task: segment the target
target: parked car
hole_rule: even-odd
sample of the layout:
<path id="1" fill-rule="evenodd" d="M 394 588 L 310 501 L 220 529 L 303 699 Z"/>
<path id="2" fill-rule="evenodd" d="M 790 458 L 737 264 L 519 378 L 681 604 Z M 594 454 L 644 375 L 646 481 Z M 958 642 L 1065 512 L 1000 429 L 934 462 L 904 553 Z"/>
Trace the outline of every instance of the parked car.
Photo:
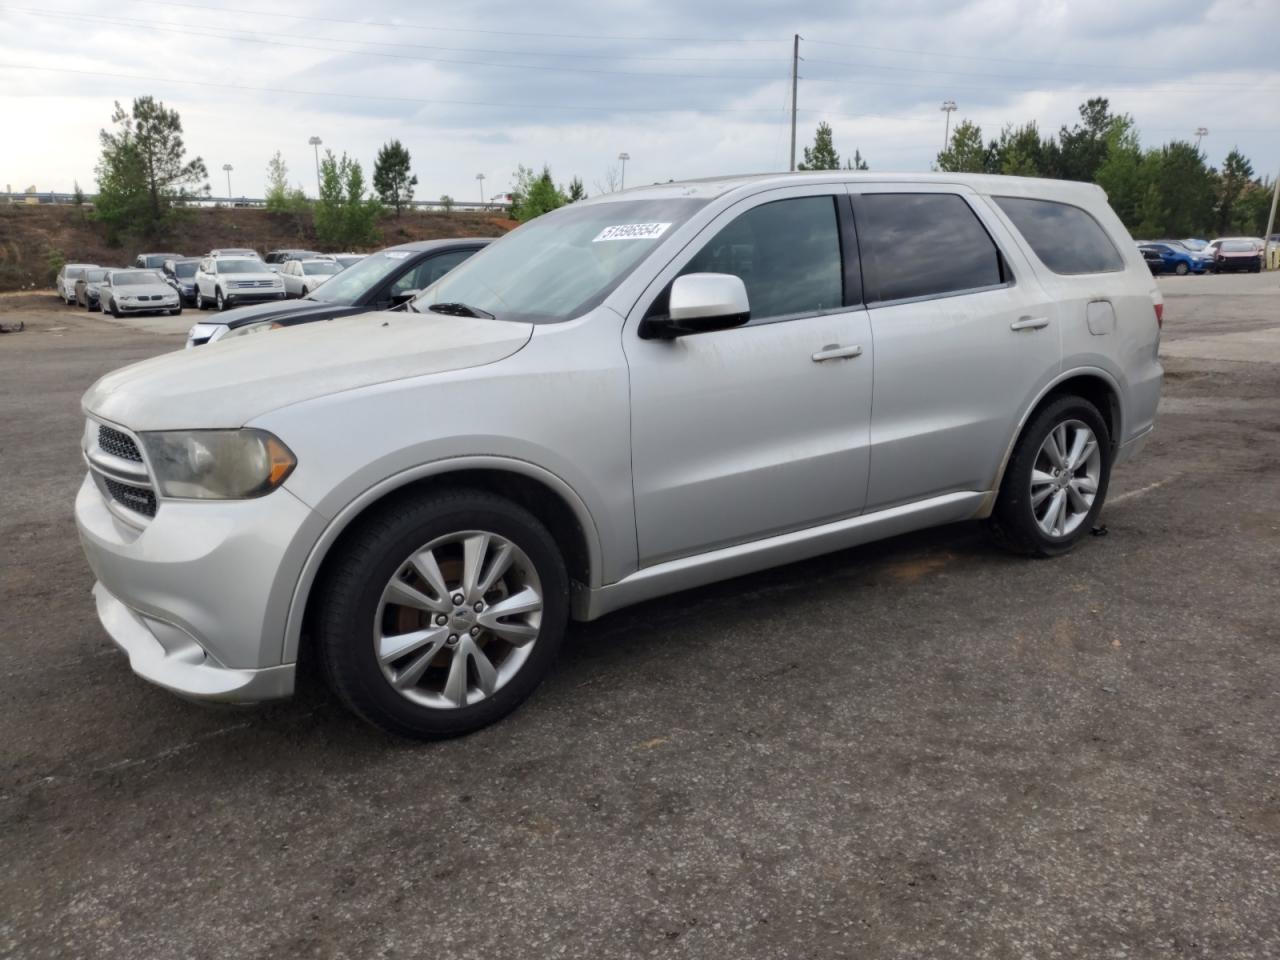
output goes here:
<path id="1" fill-rule="evenodd" d="M 408 300 L 489 243 L 488 239 L 465 238 L 408 243 L 372 254 L 301 299 L 238 308 L 219 315 L 216 319 L 203 319 L 191 328 L 187 343 L 189 347 L 275 328 L 333 319 L 390 308 Z"/>
<path id="2" fill-rule="evenodd" d="M 129 314 L 164 312 L 173 315 L 181 314 L 182 308 L 178 292 L 171 288 L 158 271 L 134 269 L 110 269 L 98 285 L 99 308 L 117 318 Z"/>
<path id="3" fill-rule="evenodd" d="M 262 258 L 257 251 L 251 248 L 220 248 L 209 251 L 206 257 L 223 257 L 254 258 L 261 261 Z"/>
<path id="4" fill-rule="evenodd" d="M 1160 253 L 1164 266 L 1164 271 L 1182 276 L 1192 273 L 1203 273 L 1208 267 L 1208 259 L 1187 249 L 1179 243 L 1168 241 L 1144 241 L 1139 245 L 1155 249 Z"/>
<path id="5" fill-rule="evenodd" d="M 366 257 L 366 254 L 345 253 L 331 254 L 332 259 L 338 262 L 341 267 L 345 269 L 353 265 Z"/>
<path id="6" fill-rule="evenodd" d="M 98 265 L 92 264 L 74 263 L 76 264 L 64 264 L 59 270 L 55 279 L 55 290 L 65 304 L 70 305 L 75 304 L 75 285 L 82 275 L 84 270 Z"/>
<path id="7" fill-rule="evenodd" d="M 83 306 L 90 312 L 100 309 L 100 286 L 110 272 L 108 268 L 96 267 L 84 268 L 75 285 L 75 305 Z"/>
<path id="8" fill-rule="evenodd" d="M 1261 272 L 1264 257 L 1261 242 L 1252 238 L 1219 238 L 1211 242 L 1205 251 L 1212 256 L 1209 269 L 1214 273 L 1240 271 Z"/>
<path id="9" fill-rule="evenodd" d="M 302 297 L 308 295 L 331 277 L 341 272 L 342 268 L 335 260 L 327 258 L 317 258 L 302 260 L 292 260 L 282 264 L 279 272 L 285 286 L 287 297 Z"/>
<path id="10" fill-rule="evenodd" d="M 177 260 L 169 259 L 163 264 L 162 271 L 167 282 L 178 291 L 184 305 L 194 305 L 196 288 L 195 281 L 195 275 L 201 262 L 199 258 L 182 258 Z"/>
<path id="11" fill-rule="evenodd" d="M 321 256 L 319 252 L 301 249 L 290 248 L 269 251 L 263 259 L 269 265 L 274 265 L 278 266 L 292 260 L 312 259 Z"/>
<path id="12" fill-rule="evenodd" d="M 1139 244 L 1138 248 L 1142 255 L 1152 275 L 1158 275 L 1164 272 L 1164 260 L 1161 251 L 1157 248 L 1149 244 Z"/>
<path id="13" fill-rule="evenodd" d="M 135 256 L 134 267 L 140 269 L 162 269 L 165 262 L 169 260 L 177 260 L 184 259 L 184 255 L 177 253 L 142 253 Z"/>
<path id="14" fill-rule="evenodd" d="M 290 694 L 303 638 L 344 704 L 395 734 L 425 737 L 465 734 L 514 710 L 550 669 L 569 617 L 587 621 L 645 599 L 932 525 L 986 517 L 998 540 L 1024 555 L 1057 556 L 1087 537 L 1103 506 L 1111 472 L 1147 441 L 1159 402 L 1161 294 L 1101 189 L 1088 183 L 952 174 L 899 176 L 828 172 L 660 184 L 591 198 L 533 219 L 446 274 L 398 312 L 383 312 L 161 357 L 106 375 L 86 393 L 83 448 L 90 469 L 75 505 L 101 622 L 141 676 L 193 699 L 251 702 Z"/>
<path id="15" fill-rule="evenodd" d="M 235 254 L 209 255 L 201 260 L 194 277 L 196 309 L 201 310 L 213 307 L 220 311 L 237 305 L 285 299 L 285 291 L 282 279 L 256 257 L 251 258 Z"/>

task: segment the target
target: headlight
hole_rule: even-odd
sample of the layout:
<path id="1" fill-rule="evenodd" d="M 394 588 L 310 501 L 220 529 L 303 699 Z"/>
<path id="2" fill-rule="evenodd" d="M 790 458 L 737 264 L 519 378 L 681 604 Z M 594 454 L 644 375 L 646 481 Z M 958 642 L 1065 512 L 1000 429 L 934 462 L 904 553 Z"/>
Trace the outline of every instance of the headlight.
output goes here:
<path id="1" fill-rule="evenodd" d="M 162 496 L 196 499 L 244 499 L 263 496 L 281 485 L 297 464 L 294 455 L 280 440 L 268 432 L 251 428 L 235 430 L 208 430 L 141 433 Z"/>

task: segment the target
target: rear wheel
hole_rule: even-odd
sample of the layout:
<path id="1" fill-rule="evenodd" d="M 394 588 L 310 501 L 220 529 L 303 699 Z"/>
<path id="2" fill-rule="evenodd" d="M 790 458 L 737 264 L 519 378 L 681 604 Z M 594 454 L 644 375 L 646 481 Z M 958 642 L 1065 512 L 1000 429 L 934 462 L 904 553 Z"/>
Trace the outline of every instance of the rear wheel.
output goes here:
<path id="1" fill-rule="evenodd" d="M 1175 268 L 1175 273 L 1179 276 L 1184 276 L 1188 274 L 1190 267 L 1184 262 L 1179 262 Z"/>
<path id="2" fill-rule="evenodd" d="M 1041 557 L 1054 556 L 1070 550 L 1092 527 L 1103 506 L 1108 486 L 1112 457 L 1110 436 L 1101 414 L 1089 401 L 1074 395 L 1057 398 L 1040 411 L 1025 428 L 1007 468 L 989 525 L 999 542 L 1015 552 Z"/>
<path id="3" fill-rule="evenodd" d="M 567 622 L 569 592 L 567 571 L 557 545 L 543 524 L 517 504 L 484 491 L 458 490 L 388 507 L 368 519 L 345 541 L 319 584 L 316 639 L 329 684 L 348 708 L 388 733 L 417 738 L 439 738 L 466 734 L 498 720 L 516 708 L 535 689 L 554 661 Z"/>

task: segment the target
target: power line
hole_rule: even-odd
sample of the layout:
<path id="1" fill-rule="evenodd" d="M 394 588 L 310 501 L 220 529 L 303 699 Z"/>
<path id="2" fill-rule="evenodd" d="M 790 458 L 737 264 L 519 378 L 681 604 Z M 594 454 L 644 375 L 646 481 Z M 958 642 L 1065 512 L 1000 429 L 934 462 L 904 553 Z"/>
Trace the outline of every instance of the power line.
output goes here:
<path id="1" fill-rule="evenodd" d="M 166 8 L 181 7 L 209 12 L 238 13 L 259 17 L 268 16 L 308 22 L 324 22 L 349 26 L 384 27 L 399 30 L 407 29 L 502 36 L 537 37 L 580 40 L 677 42 L 682 43 L 780 43 L 778 39 L 706 37 L 665 37 L 646 35 L 573 34 L 560 32 L 518 31 L 452 27 L 435 24 L 370 20 L 357 20 L 318 16 L 311 14 L 291 14 L 270 10 L 212 6 L 173 0 L 131 0 L 133 2 Z"/>

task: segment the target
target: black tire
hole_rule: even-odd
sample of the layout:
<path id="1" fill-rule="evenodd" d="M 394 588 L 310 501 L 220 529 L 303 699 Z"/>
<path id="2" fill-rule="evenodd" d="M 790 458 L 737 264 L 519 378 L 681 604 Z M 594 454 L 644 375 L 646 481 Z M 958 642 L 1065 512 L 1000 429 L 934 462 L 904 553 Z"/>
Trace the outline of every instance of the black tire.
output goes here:
<path id="1" fill-rule="evenodd" d="M 116 303 L 113 298 L 110 307 L 110 312 L 113 317 L 118 318 L 122 318 L 122 314 L 119 309 Z"/>
<path id="2" fill-rule="evenodd" d="M 224 311 L 226 308 L 226 302 L 223 294 L 221 288 L 215 287 L 215 309 L 220 312 Z"/>
<path id="3" fill-rule="evenodd" d="M 388 733 L 414 739 L 439 739 L 467 734 L 497 721 L 521 705 L 547 674 L 561 645 L 569 610 L 569 579 L 560 550 L 546 527 L 524 508 L 504 498 L 479 490 L 459 489 L 391 503 L 364 520 L 337 547 L 314 591 L 320 602 L 316 609 L 314 643 L 329 686 L 348 709 Z M 523 550 L 536 570 L 544 594 L 539 633 L 527 660 L 507 682 L 484 700 L 463 707 L 434 708 L 413 702 L 393 689 L 377 662 L 371 625 L 375 622 L 382 591 L 409 555 L 436 538 L 468 530 L 486 530 L 505 538 Z"/>
<path id="4" fill-rule="evenodd" d="M 183 309 L 180 303 L 179 306 L 168 311 L 169 316 L 177 316 L 182 315 Z"/>
<path id="5" fill-rule="evenodd" d="M 1179 276 L 1183 276 L 1187 275 L 1190 269 L 1188 265 L 1184 262 L 1179 262 L 1175 268 L 1175 273 Z"/>
<path id="6" fill-rule="evenodd" d="M 1095 405 L 1076 395 L 1064 395 L 1050 402 L 1031 419 L 1020 436 L 1004 475 L 993 514 L 988 521 L 988 529 L 999 544 L 1017 554 L 1038 557 L 1053 557 L 1068 551 L 1093 528 L 1104 505 L 1108 488 L 1113 455 L 1111 439 L 1105 422 Z M 1072 533 L 1058 537 L 1049 537 L 1038 525 L 1030 500 L 1031 473 L 1042 445 L 1051 430 L 1067 420 L 1079 420 L 1086 424 L 1097 438 L 1101 462 L 1098 488 L 1089 513 Z"/>

